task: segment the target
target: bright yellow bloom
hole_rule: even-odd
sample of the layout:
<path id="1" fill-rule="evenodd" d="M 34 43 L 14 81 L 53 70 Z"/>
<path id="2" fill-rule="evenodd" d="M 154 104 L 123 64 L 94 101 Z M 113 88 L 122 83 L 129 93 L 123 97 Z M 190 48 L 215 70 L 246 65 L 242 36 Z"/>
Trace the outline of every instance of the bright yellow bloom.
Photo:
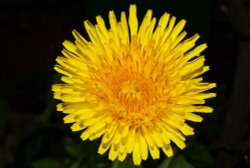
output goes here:
<path id="1" fill-rule="evenodd" d="M 205 57 L 199 54 L 208 46 L 204 44 L 195 47 L 195 43 L 199 37 L 198 33 L 190 38 L 184 39 L 187 33 L 182 30 L 186 22 L 182 20 L 175 24 L 177 19 L 164 12 L 158 22 L 152 15 L 152 10 L 148 10 L 140 26 L 136 14 L 136 5 L 130 5 L 128 20 L 124 11 L 121 14 L 118 22 L 113 10 L 109 12 L 109 30 L 101 16 L 96 17 L 97 24 L 93 25 L 88 21 L 83 22 L 89 37 L 89 41 L 83 38 L 78 32 L 74 30 L 75 44 L 65 40 L 63 44 L 65 48 L 62 52 L 63 56 L 57 56 L 55 70 L 63 75 L 61 80 L 66 83 L 53 85 L 54 97 L 62 101 L 56 108 L 68 115 L 64 119 L 64 123 L 74 123 L 71 127 L 73 131 L 82 131 L 81 140 L 93 140 L 101 137 L 102 141 L 97 152 L 103 154 L 109 150 L 109 159 L 123 161 L 130 152 L 133 158 L 134 164 L 139 165 L 142 160 L 147 160 L 149 153 L 154 160 L 160 158 L 160 149 L 169 157 L 173 156 L 172 142 L 182 149 L 185 147 L 185 136 L 194 134 L 193 128 L 186 124 L 186 120 L 197 122 L 201 122 L 202 118 L 194 112 L 211 113 L 213 109 L 203 105 L 206 99 L 215 97 L 215 93 L 204 92 L 215 87 L 215 83 L 202 82 L 200 75 L 209 70 L 209 66 L 204 66 Z"/>

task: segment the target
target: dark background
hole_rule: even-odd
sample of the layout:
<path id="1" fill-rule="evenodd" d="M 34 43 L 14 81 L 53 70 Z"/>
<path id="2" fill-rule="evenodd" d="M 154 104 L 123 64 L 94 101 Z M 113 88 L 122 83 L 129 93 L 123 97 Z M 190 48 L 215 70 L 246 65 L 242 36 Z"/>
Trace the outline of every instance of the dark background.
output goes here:
<path id="1" fill-rule="evenodd" d="M 193 124 L 196 130 L 196 135 L 187 138 L 187 148 L 182 151 L 176 151 L 176 157 L 171 160 L 164 160 L 164 154 L 159 161 L 149 160 L 143 163 L 143 167 L 157 167 L 176 168 L 180 167 L 193 168 L 245 168 L 250 167 L 250 131 L 249 127 L 250 93 L 250 0 L 187 0 L 136 0 L 132 1 L 126 0 L 41 0 L 0 0 L 0 140 L 0 167 L 9 168 L 15 167 L 52 168 L 66 167 L 70 168 L 97 167 L 129 167 L 130 162 L 126 160 L 125 166 L 118 162 L 112 163 L 108 161 L 107 156 L 100 156 L 96 153 L 99 142 L 81 142 L 78 133 L 71 133 L 69 125 L 64 125 L 62 119 L 63 115 L 55 110 L 56 101 L 52 99 L 51 85 L 59 81 L 53 68 L 56 56 L 60 54 L 62 47 L 61 43 L 66 39 L 72 40 L 71 31 L 76 28 L 81 34 L 85 35 L 82 22 L 87 19 L 94 23 L 95 16 L 100 14 L 107 20 L 108 11 L 114 9 L 117 15 L 122 11 L 127 11 L 130 3 L 137 3 L 139 20 L 143 16 L 148 8 L 152 8 L 155 16 L 159 17 L 166 11 L 176 16 L 179 20 L 183 18 L 187 20 L 186 29 L 190 37 L 198 32 L 202 36 L 197 43 L 207 42 L 209 47 L 206 52 L 206 64 L 210 65 L 211 70 L 205 76 L 206 81 L 216 82 L 218 86 L 214 91 L 218 93 L 216 98 L 207 102 L 216 109 L 213 114 L 204 115 L 204 121 L 200 124 Z"/>

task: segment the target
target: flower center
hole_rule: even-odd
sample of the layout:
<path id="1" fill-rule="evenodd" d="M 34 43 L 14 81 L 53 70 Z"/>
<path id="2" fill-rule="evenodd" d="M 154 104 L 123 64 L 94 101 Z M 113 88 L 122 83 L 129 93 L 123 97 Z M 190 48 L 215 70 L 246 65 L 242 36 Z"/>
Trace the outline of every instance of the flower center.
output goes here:
<path id="1" fill-rule="evenodd" d="M 118 92 L 117 94 L 120 104 L 124 106 L 127 106 L 127 108 L 134 106 L 138 106 L 141 102 L 144 97 L 145 96 L 141 86 L 140 85 L 137 81 L 133 80 L 131 81 L 127 81 L 123 82 L 119 88 L 118 87 Z"/>
<path id="2" fill-rule="evenodd" d="M 113 93 L 116 98 L 118 104 L 117 109 L 114 110 L 115 113 L 112 113 L 112 115 L 115 120 L 119 120 L 120 123 L 124 122 L 129 124 L 133 126 L 134 127 L 138 127 L 142 125 L 143 124 L 150 124 L 152 119 L 155 119 L 155 114 L 154 112 L 158 110 L 151 105 L 154 104 L 157 99 L 157 94 L 155 88 L 154 90 L 154 86 L 150 80 L 147 80 L 141 77 L 135 76 L 137 77 L 121 79 L 114 87 L 113 92 Z"/>
<path id="3" fill-rule="evenodd" d="M 131 76 L 128 78 L 126 78 L 119 81 L 115 87 L 113 91 L 113 93 L 121 107 L 125 110 L 131 112 L 135 112 L 137 113 L 144 109 L 154 100 L 155 96 L 153 90 L 152 85 L 150 85 L 148 81 L 144 79 L 137 76 L 138 77 L 132 77 L 132 79 Z"/>

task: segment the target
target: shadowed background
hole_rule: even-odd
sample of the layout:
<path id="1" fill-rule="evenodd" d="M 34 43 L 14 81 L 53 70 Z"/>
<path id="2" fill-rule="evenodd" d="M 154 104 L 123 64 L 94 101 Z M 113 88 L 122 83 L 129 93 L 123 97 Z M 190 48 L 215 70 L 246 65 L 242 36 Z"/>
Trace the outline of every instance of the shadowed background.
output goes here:
<path id="1" fill-rule="evenodd" d="M 132 167 L 129 158 L 123 163 L 111 162 L 107 159 L 107 155 L 103 156 L 96 154 L 99 141 L 89 142 L 80 142 L 79 133 L 71 133 L 69 125 L 64 125 L 62 119 L 63 115 L 55 110 L 56 101 L 52 99 L 51 85 L 59 80 L 53 68 L 56 56 L 60 54 L 62 47 L 61 43 L 66 39 L 73 40 L 71 32 L 74 28 L 86 37 L 82 22 L 87 19 L 95 24 L 95 16 L 101 14 L 107 21 L 108 11 L 113 9 L 118 16 L 121 11 L 127 11 L 130 3 L 136 3 L 138 8 L 138 16 L 140 21 L 148 8 L 153 9 L 153 15 L 159 18 L 165 11 L 176 16 L 177 20 L 186 19 L 187 23 L 185 28 L 189 37 L 198 32 L 201 36 L 197 44 L 207 42 L 209 47 L 206 51 L 206 63 L 212 69 L 205 76 L 205 81 L 216 82 L 218 86 L 215 90 L 218 95 L 216 99 L 211 100 L 207 103 L 215 108 L 214 114 L 204 115 L 204 121 L 200 124 L 193 124 L 196 131 L 195 135 L 187 138 L 187 148 L 182 151 L 176 150 L 176 158 L 166 160 L 162 154 L 161 159 L 157 161 L 149 160 L 143 163 L 141 167 L 181 168 L 209 168 L 214 167 L 223 168 L 244 168 L 250 166 L 250 138 L 249 134 L 250 88 L 250 4 L 249 0 L 219 0 L 213 1 L 205 0 L 201 1 L 195 0 L 184 1 L 180 0 L 136 0 L 132 1 L 126 0 L 70 0 L 0 0 L 0 43 L 1 51 L 0 82 L 0 167 L 9 168 L 15 167 L 52 168 L 67 167 L 72 168 L 95 167 L 99 168 L 110 167 Z"/>

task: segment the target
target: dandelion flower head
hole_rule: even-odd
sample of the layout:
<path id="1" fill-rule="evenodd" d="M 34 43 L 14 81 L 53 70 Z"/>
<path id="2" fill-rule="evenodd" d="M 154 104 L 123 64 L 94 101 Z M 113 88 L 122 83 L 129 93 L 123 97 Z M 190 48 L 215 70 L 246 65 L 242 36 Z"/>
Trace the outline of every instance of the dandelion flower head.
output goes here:
<path id="1" fill-rule="evenodd" d="M 76 42 L 65 41 L 63 44 L 65 48 L 62 52 L 63 56 L 57 56 L 55 70 L 62 74 L 63 84 L 55 84 L 52 88 L 55 98 L 61 101 L 57 106 L 57 110 L 67 114 L 64 118 L 64 123 L 74 123 L 71 127 L 72 131 L 82 131 L 81 136 L 82 140 L 102 138 L 98 153 L 103 154 L 107 152 L 110 160 L 124 160 L 128 154 L 132 154 L 134 164 L 138 165 L 150 155 L 154 159 L 159 159 L 161 150 L 170 158 L 173 154 L 172 146 L 174 144 L 182 150 L 185 146 L 186 136 L 194 134 L 194 129 L 185 121 L 201 122 L 203 118 L 195 113 L 211 113 L 214 109 L 203 105 L 206 99 L 215 97 L 215 93 L 207 92 L 210 88 L 216 87 L 215 83 L 203 82 L 202 74 L 210 69 L 204 65 L 205 57 L 200 53 L 208 46 L 204 44 L 194 46 L 199 37 L 198 33 L 191 37 L 185 38 L 187 34 L 183 29 L 186 21 L 182 20 L 176 23 L 176 18 L 165 12 L 158 20 L 152 16 L 152 10 L 148 10 L 140 25 L 137 18 L 136 5 L 130 5 L 128 19 L 125 12 L 121 12 L 119 22 L 116 17 L 114 11 L 109 11 L 109 29 L 105 24 L 104 20 L 101 16 L 97 16 L 95 26 L 88 21 L 84 21 L 84 26 L 89 37 L 88 41 L 76 31 L 72 31 Z"/>

